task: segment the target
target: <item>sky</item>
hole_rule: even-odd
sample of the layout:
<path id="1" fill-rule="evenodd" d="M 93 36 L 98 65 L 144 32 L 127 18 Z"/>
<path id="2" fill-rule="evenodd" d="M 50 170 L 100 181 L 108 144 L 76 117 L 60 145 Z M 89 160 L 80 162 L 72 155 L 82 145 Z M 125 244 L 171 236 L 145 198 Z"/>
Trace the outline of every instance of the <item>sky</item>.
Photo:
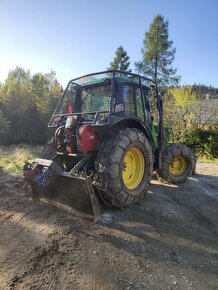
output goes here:
<path id="1" fill-rule="evenodd" d="M 169 39 L 173 41 L 173 45 L 176 49 L 175 60 L 173 65 L 181 76 L 183 85 L 196 83 L 218 87 L 218 0 L 81 0 L 0 0 L 0 82 L 4 82 L 9 71 L 19 66 L 33 73 L 39 72 L 46 73 L 54 70 L 60 83 L 65 87 L 69 80 L 78 76 L 107 69 L 114 57 L 117 47 L 122 45 L 130 58 L 131 67 L 134 72 L 134 63 L 142 59 L 141 50 L 145 34 L 156 15 L 161 14 L 169 23 Z"/>

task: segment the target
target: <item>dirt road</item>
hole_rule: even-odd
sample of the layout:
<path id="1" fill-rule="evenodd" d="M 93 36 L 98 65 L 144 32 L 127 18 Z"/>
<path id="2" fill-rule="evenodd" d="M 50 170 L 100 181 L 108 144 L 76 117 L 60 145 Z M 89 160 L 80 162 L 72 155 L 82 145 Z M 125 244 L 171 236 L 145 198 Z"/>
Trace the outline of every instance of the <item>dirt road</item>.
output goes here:
<path id="1" fill-rule="evenodd" d="M 75 289 L 82 290 L 159 289 L 195 289 L 200 290 L 211 289 L 218 289 L 218 166 L 201 164 L 197 166 L 198 175 L 194 176 L 185 184 L 178 186 L 164 185 L 153 179 L 148 195 L 143 203 L 125 211 L 105 211 L 97 225 L 68 215 L 59 210 L 34 201 L 23 190 L 20 176 L 9 176 L 0 178 L 0 289 Z"/>

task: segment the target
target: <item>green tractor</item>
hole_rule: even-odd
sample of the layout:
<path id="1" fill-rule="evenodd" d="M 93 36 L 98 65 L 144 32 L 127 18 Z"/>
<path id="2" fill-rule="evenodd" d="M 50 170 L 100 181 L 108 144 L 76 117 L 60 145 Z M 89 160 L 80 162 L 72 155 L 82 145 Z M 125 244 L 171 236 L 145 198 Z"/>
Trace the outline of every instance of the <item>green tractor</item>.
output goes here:
<path id="1" fill-rule="evenodd" d="M 26 165 L 24 171 L 25 179 L 30 186 L 33 197 L 42 201 L 61 208 L 78 216 L 98 220 L 101 206 L 113 206 L 121 209 L 132 205 L 144 198 L 154 171 L 163 182 L 172 183 L 180 183 L 186 181 L 193 171 L 195 166 L 195 157 L 191 149 L 183 144 L 169 143 L 170 129 L 163 122 L 163 108 L 161 94 L 158 93 L 157 84 L 151 79 L 132 73 L 115 70 L 101 72 L 94 73 L 77 78 L 70 81 L 48 125 L 50 128 L 54 128 L 54 136 L 46 147 L 43 158 L 37 159 L 31 164 Z"/>

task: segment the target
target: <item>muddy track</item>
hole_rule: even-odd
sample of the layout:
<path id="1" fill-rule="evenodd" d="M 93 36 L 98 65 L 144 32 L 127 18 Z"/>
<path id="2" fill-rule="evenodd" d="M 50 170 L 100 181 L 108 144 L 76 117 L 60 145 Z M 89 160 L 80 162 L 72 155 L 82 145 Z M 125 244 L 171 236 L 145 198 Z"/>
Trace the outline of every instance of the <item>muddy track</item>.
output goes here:
<path id="1" fill-rule="evenodd" d="M 0 289 L 76 289 L 80 290 L 149 289 L 203 289 L 218 289 L 218 167 L 199 164 L 197 170 L 200 174 L 193 176 L 187 183 L 177 186 L 160 184 L 157 180 L 153 180 L 148 195 L 142 204 L 133 207 L 124 211 L 106 210 L 97 225 L 68 215 L 59 210 L 34 201 L 24 192 L 21 176 L 17 175 L 0 177 Z"/>

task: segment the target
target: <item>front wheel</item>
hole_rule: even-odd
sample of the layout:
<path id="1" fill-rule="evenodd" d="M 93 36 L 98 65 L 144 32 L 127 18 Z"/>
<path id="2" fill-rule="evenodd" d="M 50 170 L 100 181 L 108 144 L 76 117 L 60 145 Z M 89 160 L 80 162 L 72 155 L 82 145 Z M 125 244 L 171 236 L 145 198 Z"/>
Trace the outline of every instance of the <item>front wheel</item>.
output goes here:
<path id="1" fill-rule="evenodd" d="M 193 172 L 196 164 L 196 160 L 195 156 L 193 152 L 189 147 L 184 144 L 169 144 L 164 150 L 162 154 L 162 164 L 161 168 L 158 169 L 157 173 L 160 180 L 166 183 L 180 183 L 185 182 L 188 178 Z"/>
<path id="2" fill-rule="evenodd" d="M 97 159 L 97 169 L 100 182 L 104 184 L 106 190 L 104 191 L 100 189 L 99 192 L 108 203 L 119 208 L 123 208 L 132 205 L 141 199 L 145 194 L 152 176 L 153 170 L 153 159 L 152 148 L 149 142 L 143 133 L 136 129 L 126 128 L 128 129 L 123 130 L 107 139 L 101 146 Z"/>

